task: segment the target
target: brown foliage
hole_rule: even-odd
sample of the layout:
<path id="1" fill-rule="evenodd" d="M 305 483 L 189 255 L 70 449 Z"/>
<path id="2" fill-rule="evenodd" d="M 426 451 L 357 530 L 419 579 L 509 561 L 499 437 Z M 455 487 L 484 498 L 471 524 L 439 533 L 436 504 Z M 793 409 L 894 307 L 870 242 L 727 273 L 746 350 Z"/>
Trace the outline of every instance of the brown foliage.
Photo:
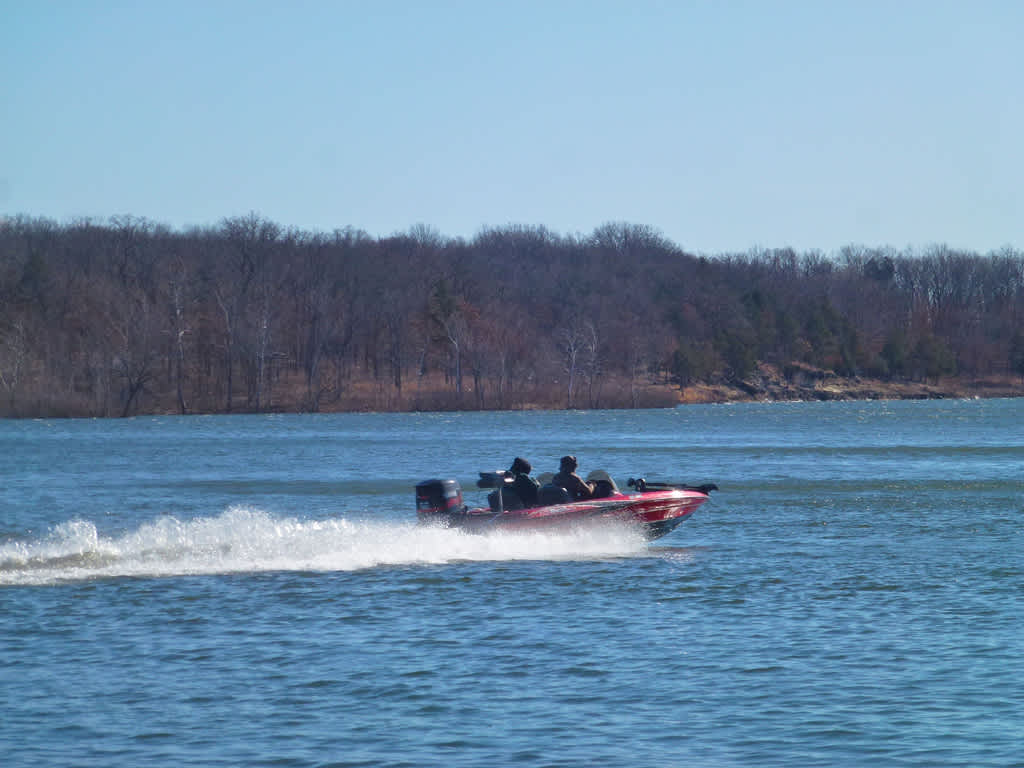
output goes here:
<path id="1" fill-rule="evenodd" d="M 133 216 L 63 224 L 18 216 L 0 221 L 0 416 L 70 416 L 242 411 L 645 407 L 677 403 L 681 386 L 712 392 L 748 381 L 766 363 L 781 369 L 830 371 L 841 376 L 927 382 L 954 373 L 970 377 L 1024 375 L 1021 331 L 1024 308 L 1024 256 L 1010 248 L 982 256 L 937 246 L 919 253 L 849 246 L 832 256 L 781 249 L 700 258 L 687 254 L 649 227 L 618 223 L 603 224 L 589 236 L 559 236 L 540 226 L 483 229 L 472 241 L 445 238 L 424 226 L 384 239 L 350 228 L 324 234 L 289 230 L 254 213 L 212 227 L 176 232 Z"/>

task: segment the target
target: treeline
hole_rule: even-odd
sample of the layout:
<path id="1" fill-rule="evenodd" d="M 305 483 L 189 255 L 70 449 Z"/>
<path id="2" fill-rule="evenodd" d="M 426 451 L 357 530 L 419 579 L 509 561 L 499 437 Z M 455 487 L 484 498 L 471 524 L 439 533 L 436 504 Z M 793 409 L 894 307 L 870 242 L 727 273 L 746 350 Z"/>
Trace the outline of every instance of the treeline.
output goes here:
<path id="1" fill-rule="evenodd" d="M 329 233 L 299 231 L 252 214 L 181 232 L 132 216 L 63 223 L 15 216 L 0 221 L 0 416 L 87 415 L 294 410 L 570 407 L 625 407 L 651 404 L 651 385 L 743 381 L 761 361 L 791 372 L 810 367 L 886 379 L 921 380 L 950 375 L 1024 375 L 1024 254 L 1009 248 L 983 255 L 936 246 L 919 253 L 851 246 L 831 255 L 783 249 L 695 258 L 647 226 L 610 222 L 588 235 L 557 235 L 542 227 L 510 226 L 483 230 L 471 240 L 447 238 L 424 226 L 381 239 L 349 227 Z"/>

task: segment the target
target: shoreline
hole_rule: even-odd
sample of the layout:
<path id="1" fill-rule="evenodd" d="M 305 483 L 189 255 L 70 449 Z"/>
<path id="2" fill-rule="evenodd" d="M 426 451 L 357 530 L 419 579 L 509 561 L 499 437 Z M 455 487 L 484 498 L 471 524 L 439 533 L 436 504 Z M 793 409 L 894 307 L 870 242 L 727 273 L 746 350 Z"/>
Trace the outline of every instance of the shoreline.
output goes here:
<path id="1" fill-rule="evenodd" d="M 782 375 L 776 367 L 763 364 L 758 366 L 756 373 L 739 383 L 729 384 L 697 384 L 685 387 L 680 392 L 680 404 L 703 404 L 741 402 L 859 401 L 882 400 L 970 399 L 1008 398 L 1024 397 L 1024 382 L 1019 377 L 1001 376 L 970 378 L 949 376 L 931 382 L 887 381 L 863 377 L 841 377 L 830 371 L 801 367 L 787 377 Z"/>
<path id="2" fill-rule="evenodd" d="M 1024 397 L 1024 379 L 1006 374 L 983 377 L 950 376 L 930 381 L 885 380 L 863 377 L 845 377 L 803 364 L 790 364 L 782 371 L 778 366 L 761 363 L 745 379 L 733 382 L 695 383 L 683 386 L 666 382 L 630 383 L 615 377 L 605 379 L 599 399 L 566 406 L 564 398 L 549 389 L 538 388 L 519 401 L 503 405 L 475 395 L 469 388 L 460 396 L 448 389 L 442 380 L 425 380 L 404 392 L 396 392 L 367 379 L 355 378 L 341 396 L 320 403 L 318 408 L 308 408 L 300 386 L 279 385 L 268 403 L 258 410 L 234 404 L 232 409 L 187 408 L 184 414 L 172 406 L 173 398 L 169 392 L 153 393 L 149 407 L 141 407 L 127 417 L 191 415 L 338 413 L 427 413 L 524 411 L 672 409 L 684 405 L 756 402 L 795 402 L 1011 398 Z M 37 402 L 34 406 L 3 414 L 2 419 L 122 418 L 121 414 L 91 412 L 80 403 L 48 408 Z"/>

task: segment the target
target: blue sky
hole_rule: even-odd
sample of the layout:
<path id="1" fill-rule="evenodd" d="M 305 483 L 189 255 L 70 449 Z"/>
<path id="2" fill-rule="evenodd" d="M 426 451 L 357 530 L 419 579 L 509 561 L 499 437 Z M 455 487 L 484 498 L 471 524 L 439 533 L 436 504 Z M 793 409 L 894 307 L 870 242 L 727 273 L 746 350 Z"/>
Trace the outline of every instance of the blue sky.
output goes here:
<path id="1" fill-rule="evenodd" d="M 349 225 L 383 236 L 424 224 L 448 236 L 471 237 L 485 226 L 543 225 L 558 233 L 588 233 L 608 220 L 650 225 L 690 252 L 710 254 L 782 246 L 831 252 L 847 244 L 920 248 L 939 243 L 980 252 L 1024 243 L 1024 2 L 821 1 L 565 2 L 345 2 L 0 0 L 0 213 L 67 219 L 132 214 L 176 227 L 208 224 L 253 210 L 286 226 L 327 231 Z"/>

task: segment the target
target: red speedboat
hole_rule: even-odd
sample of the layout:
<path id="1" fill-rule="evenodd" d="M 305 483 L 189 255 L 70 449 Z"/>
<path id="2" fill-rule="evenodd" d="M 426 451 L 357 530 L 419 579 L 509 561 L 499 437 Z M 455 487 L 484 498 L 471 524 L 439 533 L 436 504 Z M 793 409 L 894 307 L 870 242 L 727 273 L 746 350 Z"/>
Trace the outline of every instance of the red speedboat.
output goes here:
<path id="1" fill-rule="evenodd" d="M 641 478 L 628 480 L 629 491 L 621 492 L 606 472 L 592 472 L 587 479 L 595 485 L 595 498 L 573 502 L 565 489 L 548 483 L 541 487 L 538 506 L 524 508 L 511 490 L 511 473 L 500 472 L 481 472 L 477 487 L 495 489 L 488 495 L 488 507 L 470 508 L 464 503 L 460 484 L 455 479 L 430 479 L 416 485 L 417 514 L 420 522 L 439 524 L 478 533 L 500 530 L 524 531 L 611 522 L 636 526 L 645 538 L 653 540 L 671 532 L 709 498 L 709 493 L 717 488 L 715 484 L 693 485 L 648 482 Z"/>

